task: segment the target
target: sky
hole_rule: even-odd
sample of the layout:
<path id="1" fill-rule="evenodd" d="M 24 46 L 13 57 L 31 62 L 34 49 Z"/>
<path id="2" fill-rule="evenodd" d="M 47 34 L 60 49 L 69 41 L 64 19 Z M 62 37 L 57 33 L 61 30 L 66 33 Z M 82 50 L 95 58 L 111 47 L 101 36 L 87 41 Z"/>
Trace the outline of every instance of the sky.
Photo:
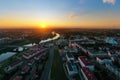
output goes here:
<path id="1" fill-rule="evenodd" d="M 45 24 L 49 27 L 53 27 L 60 28 L 64 27 L 65 28 L 70 28 L 74 27 L 81 28 L 120 28 L 120 0 L 0 0 L 0 28 L 28 28 L 32 27 L 33 28 L 39 26 L 44 23 Z"/>

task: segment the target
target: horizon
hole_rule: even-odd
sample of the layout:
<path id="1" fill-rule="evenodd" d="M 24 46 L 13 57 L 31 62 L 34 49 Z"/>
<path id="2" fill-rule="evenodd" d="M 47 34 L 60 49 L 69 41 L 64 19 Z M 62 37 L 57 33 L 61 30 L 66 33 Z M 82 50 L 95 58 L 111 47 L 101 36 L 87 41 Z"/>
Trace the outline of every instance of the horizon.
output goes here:
<path id="1" fill-rule="evenodd" d="M 15 0 L 9 0 L 11 1 L 4 0 L 0 0 L 0 28 L 41 28 L 41 25 L 44 24 L 46 25 L 46 28 L 64 28 L 62 27 L 69 28 L 99 28 L 114 28 L 119 29 L 120 27 L 120 13 L 119 9 L 120 5 L 119 6 L 120 2 L 119 0 L 79 0 L 57 0 L 50 0 L 52 1 L 46 0 L 33 0 L 35 1 L 29 0 L 19 0 L 21 1 Z"/>
<path id="2" fill-rule="evenodd" d="M 96 28 L 90 28 L 84 27 L 86 28 L 80 27 L 51 27 L 44 29 L 36 27 L 21 27 L 23 28 L 19 27 L 13 28 L 15 27 L 11 28 L 0 28 L 0 30 L 5 29 L 9 30 L 10 29 L 34 29 L 45 30 L 58 29 L 84 29 L 88 30 L 86 29 L 90 30 L 88 29 L 92 30 L 96 29 L 101 30 L 103 29 L 108 30 L 113 30 L 111 29 L 116 30 L 118 30 L 116 29 L 120 30 L 120 28 L 108 28 L 110 27 L 104 28 L 100 28 L 102 27 Z"/>

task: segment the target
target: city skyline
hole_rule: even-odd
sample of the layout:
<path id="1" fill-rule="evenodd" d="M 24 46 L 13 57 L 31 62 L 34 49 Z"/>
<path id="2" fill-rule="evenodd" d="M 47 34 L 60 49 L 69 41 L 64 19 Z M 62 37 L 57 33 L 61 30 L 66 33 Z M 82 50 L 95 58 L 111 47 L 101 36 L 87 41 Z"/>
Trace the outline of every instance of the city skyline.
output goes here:
<path id="1" fill-rule="evenodd" d="M 0 28 L 34 28 L 41 26 L 41 24 L 45 24 L 48 28 L 70 28 L 76 27 L 77 28 L 120 28 L 120 9 L 119 11 L 120 5 L 119 6 L 120 2 L 119 0 L 8 0 L 0 0 Z"/>

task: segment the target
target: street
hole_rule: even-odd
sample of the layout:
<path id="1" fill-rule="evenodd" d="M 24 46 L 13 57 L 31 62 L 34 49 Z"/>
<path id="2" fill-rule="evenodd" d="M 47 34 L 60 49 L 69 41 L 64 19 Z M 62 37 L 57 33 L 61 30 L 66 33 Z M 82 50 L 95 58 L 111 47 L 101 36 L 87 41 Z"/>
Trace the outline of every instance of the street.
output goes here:
<path id="1" fill-rule="evenodd" d="M 54 46 L 53 46 L 51 47 L 50 48 L 50 52 L 49 50 L 50 54 L 49 52 L 49 57 L 44 69 L 42 74 L 40 80 L 49 80 L 50 76 L 51 69 L 52 65 L 52 62 L 54 54 Z"/>

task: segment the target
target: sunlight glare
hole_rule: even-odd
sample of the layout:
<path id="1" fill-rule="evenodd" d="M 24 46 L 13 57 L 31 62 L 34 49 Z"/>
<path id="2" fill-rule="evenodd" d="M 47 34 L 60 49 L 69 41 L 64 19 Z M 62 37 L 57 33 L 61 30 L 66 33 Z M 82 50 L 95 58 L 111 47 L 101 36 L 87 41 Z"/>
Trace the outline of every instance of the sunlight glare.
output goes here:
<path id="1" fill-rule="evenodd" d="M 46 24 L 42 23 L 41 26 L 41 28 L 46 28 Z"/>

